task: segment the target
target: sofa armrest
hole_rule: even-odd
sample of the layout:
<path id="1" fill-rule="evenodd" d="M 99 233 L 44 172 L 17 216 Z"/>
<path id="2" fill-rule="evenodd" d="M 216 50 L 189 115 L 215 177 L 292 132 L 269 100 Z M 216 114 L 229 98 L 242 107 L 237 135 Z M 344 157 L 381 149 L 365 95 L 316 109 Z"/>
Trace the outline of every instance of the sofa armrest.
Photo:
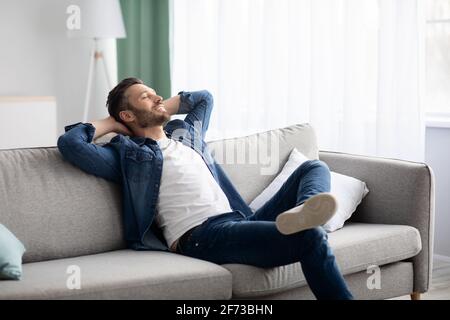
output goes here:
<path id="1" fill-rule="evenodd" d="M 319 154 L 320 159 L 326 163 L 332 171 L 358 178 L 366 183 L 370 191 L 353 215 L 350 221 L 369 223 L 409 225 L 418 229 L 421 235 L 422 249 L 418 255 L 412 258 L 414 269 L 414 292 L 426 292 L 429 287 L 431 278 L 434 228 L 434 203 L 435 199 L 434 186 L 434 175 L 432 169 L 424 163 L 420 163 L 400 160 L 363 156 L 332 152 L 322 151 Z"/>

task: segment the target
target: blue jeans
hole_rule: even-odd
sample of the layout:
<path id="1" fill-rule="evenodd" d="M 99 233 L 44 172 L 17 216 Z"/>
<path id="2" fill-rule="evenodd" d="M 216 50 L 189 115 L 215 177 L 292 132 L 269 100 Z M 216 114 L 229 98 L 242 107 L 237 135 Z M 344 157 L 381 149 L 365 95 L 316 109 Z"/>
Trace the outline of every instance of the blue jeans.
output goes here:
<path id="1" fill-rule="evenodd" d="M 279 232 L 274 222 L 278 214 L 289 209 L 301 204 L 310 197 L 316 194 L 330 191 L 330 173 L 326 164 L 318 160 L 312 160 L 304 163 L 292 174 L 277 193 L 262 207 L 251 216 L 247 218 L 238 211 L 216 215 L 206 220 L 203 224 L 196 228 L 186 237 L 179 239 L 178 252 L 185 255 L 209 261 L 218 264 L 234 263 L 251 265 L 263 268 L 270 268 L 300 262 L 307 282 L 317 299 L 349 299 L 353 298 L 339 270 L 331 249 L 328 244 L 327 235 L 323 228 L 319 227 L 288 235 L 284 235 Z"/>

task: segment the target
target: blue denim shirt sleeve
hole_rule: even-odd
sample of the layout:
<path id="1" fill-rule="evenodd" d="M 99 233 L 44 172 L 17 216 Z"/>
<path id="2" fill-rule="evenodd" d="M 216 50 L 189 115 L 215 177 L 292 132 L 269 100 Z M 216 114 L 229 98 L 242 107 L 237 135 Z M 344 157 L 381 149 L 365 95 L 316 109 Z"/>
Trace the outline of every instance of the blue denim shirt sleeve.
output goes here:
<path id="1" fill-rule="evenodd" d="M 102 146 L 92 143 L 95 131 L 95 127 L 89 123 L 77 123 L 65 127 L 65 133 L 59 137 L 57 145 L 60 152 L 66 160 L 88 173 L 117 183 L 121 183 L 119 156 L 112 146 L 108 144 Z"/>
<path id="2" fill-rule="evenodd" d="M 203 91 L 187 92 L 182 91 L 179 93 L 180 97 L 180 105 L 179 109 L 178 114 L 187 114 L 184 120 L 185 121 L 199 130 L 202 134 L 203 140 L 208 128 L 211 114 L 213 107 L 213 97 L 211 93 L 205 90 L 201 90 Z"/>

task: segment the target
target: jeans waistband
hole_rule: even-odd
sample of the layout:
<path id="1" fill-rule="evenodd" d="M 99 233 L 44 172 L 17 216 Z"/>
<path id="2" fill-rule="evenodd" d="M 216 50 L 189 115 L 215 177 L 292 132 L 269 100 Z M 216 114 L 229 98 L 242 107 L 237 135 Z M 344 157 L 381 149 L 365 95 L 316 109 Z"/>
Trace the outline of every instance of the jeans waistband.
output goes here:
<path id="1" fill-rule="evenodd" d="M 201 225 L 198 225 L 190 229 L 186 232 L 180 237 L 179 242 L 181 241 L 188 240 L 195 229 L 199 227 Z"/>
<path id="2" fill-rule="evenodd" d="M 194 230 L 200 226 L 201 225 L 198 225 L 194 227 L 185 232 L 178 240 L 177 244 L 176 245 L 175 251 L 179 253 L 180 252 L 179 248 L 180 248 L 181 243 L 185 243 L 183 242 L 189 240 L 190 237 Z"/>

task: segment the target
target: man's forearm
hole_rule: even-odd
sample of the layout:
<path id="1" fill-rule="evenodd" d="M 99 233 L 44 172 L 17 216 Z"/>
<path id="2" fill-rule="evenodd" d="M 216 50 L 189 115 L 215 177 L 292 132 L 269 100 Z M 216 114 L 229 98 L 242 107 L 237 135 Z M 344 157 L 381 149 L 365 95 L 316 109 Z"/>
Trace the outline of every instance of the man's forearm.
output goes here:
<path id="1" fill-rule="evenodd" d="M 171 115 L 177 114 L 179 109 L 180 103 L 180 96 L 178 95 L 175 96 L 170 98 L 164 101 L 163 102 L 168 113 Z"/>
<path id="2" fill-rule="evenodd" d="M 93 139 L 94 140 L 99 138 L 107 134 L 115 131 L 115 122 L 110 119 L 112 118 L 104 118 L 106 119 L 97 120 L 90 122 L 94 127 L 95 129 L 95 133 Z"/>

